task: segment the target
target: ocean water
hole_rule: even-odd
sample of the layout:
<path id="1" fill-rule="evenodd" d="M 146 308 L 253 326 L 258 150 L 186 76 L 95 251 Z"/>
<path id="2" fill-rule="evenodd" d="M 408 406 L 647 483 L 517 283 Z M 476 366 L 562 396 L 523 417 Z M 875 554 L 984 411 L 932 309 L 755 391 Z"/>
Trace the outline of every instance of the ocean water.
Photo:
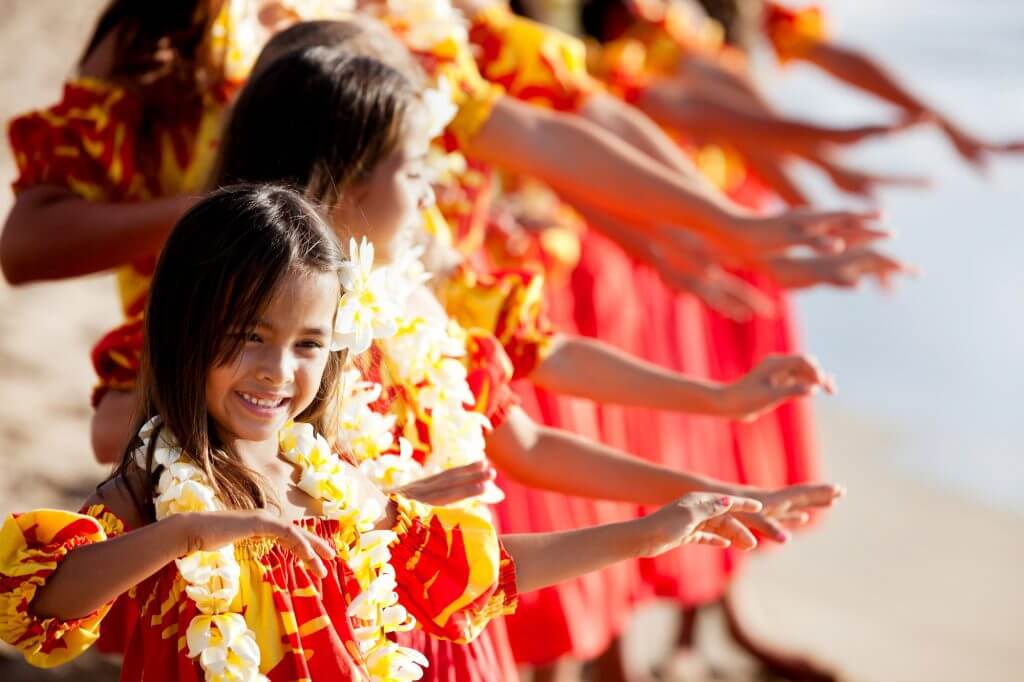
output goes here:
<path id="1" fill-rule="evenodd" d="M 900 234 L 883 248 L 922 267 L 925 276 L 901 283 L 892 296 L 867 288 L 855 293 L 816 291 L 799 296 L 806 346 L 839 380 L 841 392 L 832 402 L 836 409 L 868 418 L 893 432 L 892 459 L 904 472 L 999 505 L 1024 510 L 1024 156 L 997 160 L 984 178 L 963 164 L 938 132 L 921 127 L 882 141 L 863 144 L 846 158 L 868 169 L 926 174 L 935 184 L 927 191 L 889 190 L 881 196 L 887 224 Z M 1019 0 L 825 0 L 834 39 L 867 49 L 936 105 L 975 130 L 997 138 L 1024 138 L 1024 3 Z M 757 67 L 779 107 L 816 120 L 847 123 L 890 117 L 892 110 L 804 66 L 779 68 L 765 58 Z M 851 204 L 811 171 L 799 174 L 816 198 L 829 205 Z"/>

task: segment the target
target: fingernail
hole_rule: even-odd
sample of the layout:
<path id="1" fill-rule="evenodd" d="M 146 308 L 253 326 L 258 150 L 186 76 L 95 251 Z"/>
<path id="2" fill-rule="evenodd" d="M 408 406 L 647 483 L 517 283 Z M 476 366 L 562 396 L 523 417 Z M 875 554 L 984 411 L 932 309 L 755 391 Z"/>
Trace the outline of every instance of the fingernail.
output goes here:
<path id="1" fill-rule="evenodd" d="M 722 496 L 718 498 L 717 502 L 719 506 L 731 506 L 733 500 L 728 496 Z"/>

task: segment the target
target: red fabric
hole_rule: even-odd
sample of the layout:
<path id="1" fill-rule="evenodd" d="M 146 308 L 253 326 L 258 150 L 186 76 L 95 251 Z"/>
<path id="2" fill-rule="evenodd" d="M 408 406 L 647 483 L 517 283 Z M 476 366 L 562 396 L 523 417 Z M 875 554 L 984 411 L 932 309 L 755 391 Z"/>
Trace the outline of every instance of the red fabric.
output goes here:
<path id="1" fill-rule="evenodd" d="M 521 596 L 516 614 L 506 617 L 510 639 L 517 662 L 545 666 L 567 655 L 584 660 L 599 656 L 628 623 L 629 608 L 638 580 L 635 563 L 626 563 L 552 587 Z M 554 327 L 568 333 L 600 328 L 606 336 L 620 340 L 634 336 L 638 322 L 632 306 L 622 306 L 621 302 L 635 300 L 630 288 L 630 263 L 615 247 L 596 235 L 586 235 L 581 260 L 568 284 L 551 282 L 547 290 L 547 305 Z M 632 506 L 581 499 L 527 488 L 503 478 L 499 482 L 507 498 L 497 509 L 502 532 L 540 532 L 561 530 L 625 520 L 635 515 Z M 562 428 L 622 448 L 629 444 L 624 410 L 555 395 L 524 383 L 515 384 L 523 408 L 539 423 Z"/>
<path id="2" fill-rule="evenodd" d="M 429 636 L 419 629 L 397 635 L 397 640 L 402 644 L 422 651 L 431 664 L 424 670 L 423 682 L 515 682 L 519 679 L 515 662 L 508 641 L 503 619 L 497 618 L 475 639 L 467 644 L 459 644 Z"/>

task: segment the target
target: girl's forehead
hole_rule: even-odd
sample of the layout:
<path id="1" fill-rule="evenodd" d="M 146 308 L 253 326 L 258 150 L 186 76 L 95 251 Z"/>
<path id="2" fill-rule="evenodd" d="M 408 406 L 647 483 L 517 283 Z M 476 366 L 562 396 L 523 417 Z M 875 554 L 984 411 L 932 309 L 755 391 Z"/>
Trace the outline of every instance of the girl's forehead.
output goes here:
<path id="1" fill-rule="evenodd" d="M 331 272 L 292 271 L 281 281 L 262 316 L 260 321 L 263 325 L 281 329 L 329 327 L 336 311 L 341 292 L 338 274 Z"/>

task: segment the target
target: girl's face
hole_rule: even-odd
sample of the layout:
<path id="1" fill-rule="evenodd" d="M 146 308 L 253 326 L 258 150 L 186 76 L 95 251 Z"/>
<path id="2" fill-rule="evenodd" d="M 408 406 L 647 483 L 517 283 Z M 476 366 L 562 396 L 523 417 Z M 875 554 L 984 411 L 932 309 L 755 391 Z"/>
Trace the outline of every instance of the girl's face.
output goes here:
<path id="1" fill-rule="evenodd" d="M 368 177 L 343 196 L 332 212 L 330 218 L 332 226 L 339 235 L 346 239 L 350 236 L 357 238 L 364 236 L 374 245 L 376 259 L 380 262 L 390 262 L 399 249 L 412 243 L 422 223 L 421 211 L 435 202 L 426 167 L 426 159 L 430 141 L 426 132 L 425 118 L 416 107 L 407 114 L 404 134 L 396 148 L 373 168 Z"/>
<path id="2" fill-rule="evenodd" d="M 329 349 L 340 292 L 339 280 L 335 274 L 297 272 L 286 276 L 254 330 L 248 333 L 239 355 L 228 363 L 211 368 L 206 381 L 206 398 L 208 409 L 223 440 L 264 441 L 276 438 L 279 430 L 287 420 L 302 412 L 316 397 L 329 356 Z"/>

